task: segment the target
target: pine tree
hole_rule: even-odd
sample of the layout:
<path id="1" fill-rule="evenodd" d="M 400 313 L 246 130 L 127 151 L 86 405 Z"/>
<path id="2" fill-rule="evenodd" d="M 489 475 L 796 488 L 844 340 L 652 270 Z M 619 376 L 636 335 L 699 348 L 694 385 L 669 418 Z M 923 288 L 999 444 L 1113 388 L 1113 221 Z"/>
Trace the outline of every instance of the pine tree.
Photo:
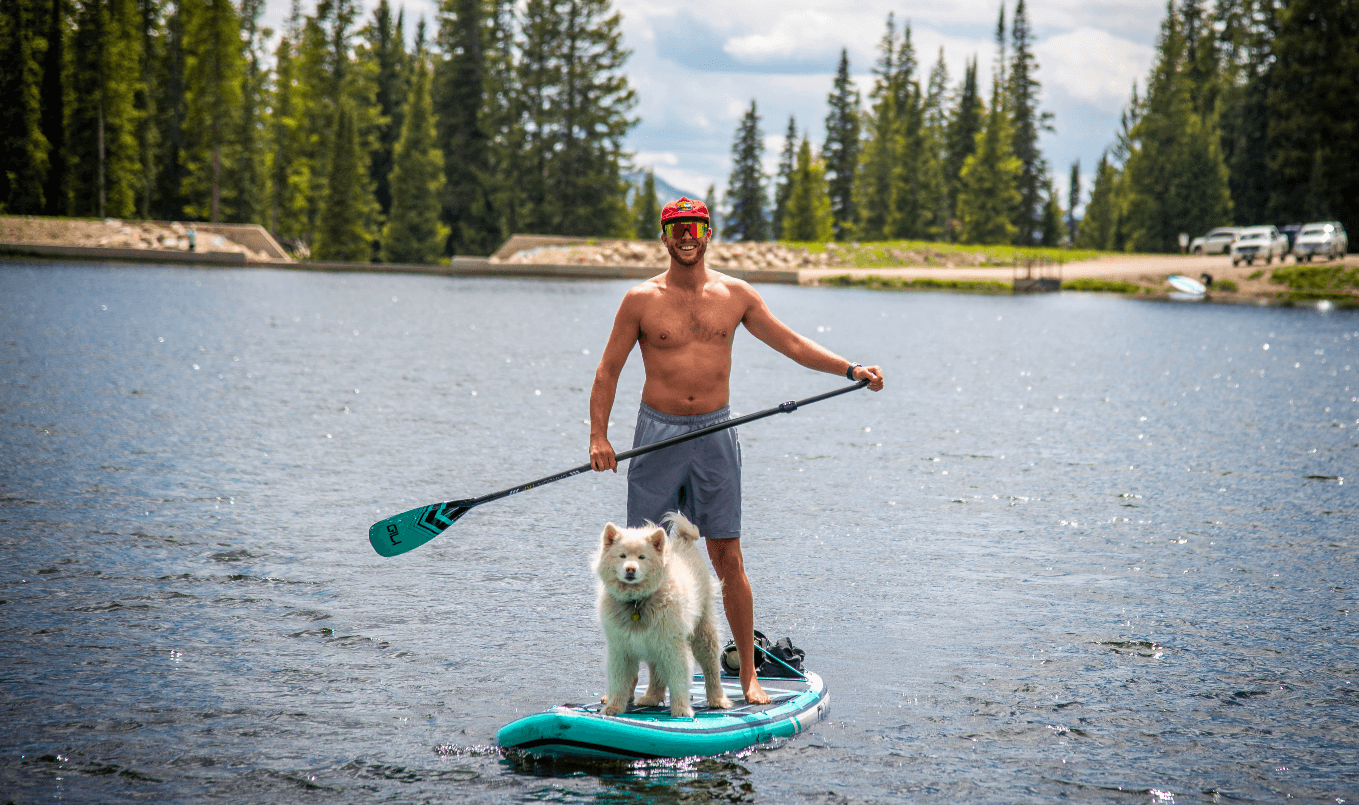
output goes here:
<path id="1" fill-rule="evenodd" d="M 37 0 L 7 0 L 0 10 L 0 98 L 6 99 L 0 105 L 0 153 L 4 153 L 4 162 L 0 169 L 0 213 L 41 213 L 45 207 L 44 180 L 49 168 L 49 144 L 42 130 L 41 90 L 42 72 L 38 49 L 45 45 L 43 38 L 46 20 Z"/>
<path id="2" fill-rule="evenodd" d="M 367 163 L 359 144 L 354 118 L 346 103 L 342 103 L 337 111 L 330 164 L 327 173 L 327 187 L 324 201 L 318 221 L 313 256 L 319 260 L 369 261 L 372 237 L 366 222 L 375 211 L 376 205 L 367 182 Z"/>
<path id="3" fill-rule="evenodd" d="M 1022 198 L 1016 210 L 1017 243 L 1032 245 L 1039 228 L 1045 192 L 1049 183 L 1046 166 L 1038 142 L 1040 130 L 1051 128 L 1048 122 L 1051 115 L 1038 111 L 1038 93 L 1041 85 L 1035 77 L 1038 66 L 1032 50 L 1025 0 L 1018 0 L 1011 26 L 1012 54 L 1008 78 L 1009 82 L 1008 106 L 1011 119 L 1013 142 L 1012 150 L 1023 166 L 1017 185 Z"/>
<path id="4" fill-rule="evenodd" d="M 893 156 L 890 191 L 890 204 L 885 233 L 888 237 L 917 239 L 925 236 L 928 205 L 925 200 L 924 169 L 927 158 L 923 136 L 923 99 L 916 73 L 917 64 L 910 25 L 903 26 L 896 62 L 896 74 L 891 84 L 895 97 L 892 105 L 895 115 L 891 141 Z"/>
<path id="5" fill-rule="evenodd" d="M 266 69 L 263 64 L 262 51 L 269 32 L 260 28 L 259 21 L 264 10 L 265 0 L 239 0 L 244 62 L 241 77 L 241 103 L 236 140 L 239 155 L 235 178 L 235 201 L 227 217 L 234 223 L 262 223 L 266 221 L 267 175 L 263 112 L 266 102 Z"/>
<path id="6" fill-rule="evenodd" d="M 538 231 L 556 234 L 584 235 L 619 234 L 630 230 L 621 169 L 624 136 L 638 122 L 627 115 L 637 100 L 622 70 L 630 52 L 623 48 L 619 13 L 608 14 L 610 0 L 529 0 L 524 4 L 523 59 L 531 122 L 533 156 L 537 163 L 529 188 L 530 221 Z"/>
<path id="7" fill-rule="evenodd" d="M 304 17 L 295 41 L 293 108 L 298 125 L 293 134 L 296 147 L 292 156 L 298 170 L 308 178 L 309 184 L 305 191 L 306 221 L 297 239 L 305 245 L 319 239 L 320 220 L 329 196 L 329 178 L 339 132 L 336 126 L 341 104 L 350 103 L 348 114 L 358 141 L 360 126 L 351 92 L 351 50 L 352 28 L 357 12 L 353 0 L 321 0 L 316 6 L 316 15 Z"/>
<path id="8" fill-rule="evenodd" d="M 443 190 L 444 176 L 441 151 L 436 140 L 430 92 L 430 73 L 425 54 L 417 50 L 401 134 L 396 146 L 394 165 L 390 178 L 392 201 L 389 218 L 382 234 L 382 259 L 387 262 L 410 263 L 436 263 L 442 252 L 449 231 L 440 221 L 440 200 Z"/>
<path id="9" fill-rule="evenodd" d="M 42 65 L 43 70 L 40 103 L 42 118 L 42 133 L 49 146 L 47 174 L 44 178 L 44 213 L 48 215 L 67 215 L 70 209 L 70 194 L 67 147 L 66 120 L 68 104 L 68 78 L 69 64 L 66 47 L 70 23 L 65 0 L 51 0 Z"/>
<path id="10" fill-rule="evenodd" d="M 726 205 L 729 211 L 727 226 L 727 239 L 734 241 L 763 241 L 769 236 L 765 214 L 766 204 L 765 178 L 760 167 L 764 148 L 756 102 L 752 100 L 750 108 L 744 115 L 738 127 L 733 144 L 733 167 L 728 182 Z"/>
<path id="11" fill-rule="evenodd" d="M 1081 182 L 1080 162 L 1078 158 L 1072 164 L 1069 179 L 1066 228 L 1069 242 L 1074 245 L 1077 241 L 1078 231 L 1078 222 L 1076 216 L 1076 209 L 1079 205 L 1082 193 Z"/>
<path id="12" fill-rule="evenodd" d="M 655 182 L 654 169 L 648 169 L 641 184 L 636 190 L 634 202 L 632 209 L 634 237 L 640 239 L 651 239 L 658 236 L 660 229 L 660 219 L 661 207 L 658 202 Z"/>
<path id="13" fill-rule="evenodd" d="M 295 243 L 304 240 L 310 229 L 308 221 L 308 196 L 312 183 L 312 163 L 303 157 L 307 150 L 306 144 L 301 141 L 304 129 L 304 94 L 297 85 L 297 72 L 295 38 L 301 34 L 301 24 L 294 1 L 294 14 L 275 52 L 275 74 L 272 111 L 268 124 L 269 148 L 269 229 L 276 236 Z"/>
<path id="14" fill-rule="evenodd" d="M 1119 248 L 1116 238 L 1120 223 L 1120 175 L 1118 170 L 1111 162 L 1106 151 L 1101 156 L 1095 170 L 1095 179 L 1090 198 L 1086 205 L 1083 217 L 1074 244 L 1080 248 L 1102 250 L 1114 250 Z"/>
<path id="15" fill-rule="evenodd" d="M 1012 243 L 1016 233 L 1013 209 L 1022 201 L 1017 185 L 1022 168 L 1021 161 L 1011 153 L 1012 134 L 1000 95 L 1002 84 L 998 81 L 995 85 L 991 107 L 984 130 L 978 134 L 974 152 L 967 160 L 962 171 L 958 213 L 961 223 L 960 240 L 965 243 L 986 244 Z"/>
<path id="16" fill-rule="evenodd" d="M 771 219 L 772 236 L 774 240 L 783 239 L 783 221 L 792 187 L 793 173 L 797 165 L 798 135 L 794 116 L 790 115 L 788 128 L 784 138 L 784 145 L 774 182 L 774 204 Z"/>
<path id="17" fill-rule="evenodd" d="M 953 210 L 950 200 L 950 181 L 947 171 L 947 148 L 948 112 L 945 107 L 949 78 L 942 46 L 935 64 L 930 73 L 927 90 L 922 107 L 922 128 L 921 190 L 924 201 L 922 205 L 923 221 L 923 235 L 930 240 L 940 240 L 948 237 Z"/>
<path id="18" fill-rule="evenodd" d="M 159 170 L 159 129 L 157 122 L 160 114 L 157 103 L 163 78 L 158 69 L 163 62 L 164 39 L 163 34 L 161 0 L 137 0 L 140 24 L 139 35 L 141 40 L 140 61 L 141 80 L 134 96 L 134 105 L 139 119 L 136 136 L 139 147 L 140 169 L 137 215 L 142 218 L 151 218 Z"/>
<path id="19" fill-rule="evenodd" d="M 77 17 L 74 50 L 74 99 L 69 128 L 69 155 L 72 161 L 73 212 L 78 215 L 128 217 L 134 213 L 140 175 L 140 156 L 136 135 L 139 119 L 134 99 L 141 79 L 139 21 L 133 0 L 82 0 Z"/>
<path id="20" fill-rule="evenodd" d="M 1215 4 L 1214 27 L 1219 28 L 1218 47 L 1221 57 L 1218 71 L 1222 85 L 1216 118 L 1221 131 L 1221 151 L 1229 176 L 1228 182 L 1235 221 L 1246 224 L 1268 220 L 1272 187 L 1269 164 L 1271 149 L 1268 131 L 1271 111 L 1268 106 L 1277 62 L 1272 48 L 1279 26 L 1277 3 L 1248 0 L 1221 0 Z"/>
<path id="21" fill-rule="evenodd" d="M 488 142 L 487 168 L 480 176 L 484 193 L 471 204 L 475 224 L 463 229 L 471 251 L 480 254 L 489 254 L 512 233 L 524 231 L 523 223 L 529 214 L 524 178 L 528 175 L 529 158 L 527 149 L 526 96 L 518 79 L 517 52 L 515 43 L 514 7 L 508 0 L 488 0 L 488 11 L 485 18 L 485 101 L 481 118 Z"/>
<path id="22" fill-rule="evenodd" d="M 710 185 L 704 197 L 704 204 L 709 209 L 710 225 L 714 232 L 714 238 L 718 237 L 716 233 L 720 232 L 723 225 L 723 218 L 719 209 L 719 205 L 715 183 Z"/>
<path id="23" fill-rule="evenodd" d="M 153 175 L 154 186 L 151 192 L 151 211 L 154 216 L 164 220 L 179 220 L 184 218 L 185 199 L 183 191 L 184 163 L 185 69 L 184 34 L 184 13 L 178 2 L 165 19 L 163 41 L 155 54 L 156 61 L 154 69 L 158 77 L 153 87 L 154 99 L 151 104 L 157 113 L 153 123 L 155 130 L 153 160 L 156 165 Z"/>
<path id="24" fill-rule="evenodd" d="M 1231 207 L 1227 171 L 1221 156 L 1217 129 L 1194 111 L 1189 82 L 1184 73 L 1184 41 L 1180 19 L 1171 4 L 1160 35 L 1157 60 L 1148 83 L 1143 112 L 1131 133 L 1133 147 L 1125 167 L 1127 198 L 1127 249 L 1139 251 L 1179 252 L 1178 233 L 1201 232 L 1230 221 Z"/>
<path id="25" fill-rule="evenodd" d="M 827 173 L 836 240 L 848 240 L 856 224 L 858 215 L 854 200 L 854 184 L 860 144 L 860 97 L 850 77 L 847 50 L 843 49 L 832 91 L 828 98 L 830 109 L 826 119 L 827 136 L 823 150 Z"/>
<path id="26" fill-rule="evenodd" d="M 223 220 L 223 209 L 234 209 L 241 201 L 237 196 L 241 166 L 240 118 L 244 103 L 242 92 L 246 74 L 244 47 L 240 36 L 241 20 L 230 0 L 180 0 L 185 22 L 185 94 L 184 145 L 186 174 L 183 185 L 187 199 L 186 214 L 215 222 Z"/>
<path id="27" fill-rule="evenodd" d="M 948 207 L 950 215 L 954 216 L 947 229 L 950 240 L 957 240 L 959 225 L 956 221 L 957 202 L 961 191 L 961 174 L 968 158 L 974 153 L 978 134 L 983 128 L 985 110 L 979 94 L 977 75 L 978 67 L 975 55 L 965 69 L 964 79 L 959 89 L 956 102 L 948 121 L 946 136 L 944 171 L 947 181 Z"/>
<path id="28" fill-rule="evenodd" d="M 1283 6 L 1272 50 L 1276 58 L 1271 89 L 1267 95 L 1269 155 L 1268 166 L 1271 179 L 1270 210 L 1275 220 L 1340 219 L 1349 231 L 1359 231 L 1359 98 L 1359 1 L 1323 2 L 1316 0 L 1293 0 Z"/>
<path id="29" fill-rule="evenodd" d="M 865 240 L 882 240 L 888 236 L 892 206 L 893 179 L 897 161 L 898 81 L 897 49 L 894 16 L 889 12 L 885 33 L 879 44 L 879 60 L 874 68 L 875 82 L 870 94 L 870 110 L 865 114 L 864 125 L 866 140 L 862 147 L 856 188 L 855 204 L 860 214 L 856 235 Z"/>
<path id="30" fill-rule="evenodd" d="M 1056 247 L 1062 245 L 1064 227 L 1063 222 L 1063 212 L 1058 197 L 1057 191 L 1053 183 L 1049 180 L 1039 224 L 1040 241 L 1043 246 L 1050 247 Z"/>
<path id="31" fill-rule="evenodd" d="M 392 192 L 389 182 L 394 163 L 396 144 L 403 132 L 403 106 L 410 89 L 409 60 L 405 51 L 404 32 L 404 10 L 393 20 L 388 0 L 379 0 L 371 21 L 362 33 L 367 48 L 361 57 L 370 60 L 376 69 L 376 101 L 379 113 L 376 136 L 376 147 L 370 156 L 370 173 L 380 214 L 385 218 L 391 214 Z"/>
<path id="32" fill-rule="evenodd" d="M 451 232 L 447 253 L 487 253 L 499 245 L 498 232 L 488 239 L 488 232 L 496 232 L 495 225 L 485 218 L 490 206 L 490 166 L 492 142 L 488 125 L 489 106 L 494 100 L 487 90 L 490 80 L 491 37 L 494 32 L 488 25 L 487 10 L 482 0 L 451 0 L 443 4 L 439 20 L 438 43 L 446 58 L 436 63 L 434 103 L 446 178 L 443 213 Z"/>
<path id="33" fill-rule="evenodd" d="M 824 163 L 814 157 L 809 140 L 804 136 L 797 153 L 795 167 L 790 176 L 789 191 L 781 229 L 784 240 L 794 241 L 827 242 L 834 237 L 833 219 Z"/>

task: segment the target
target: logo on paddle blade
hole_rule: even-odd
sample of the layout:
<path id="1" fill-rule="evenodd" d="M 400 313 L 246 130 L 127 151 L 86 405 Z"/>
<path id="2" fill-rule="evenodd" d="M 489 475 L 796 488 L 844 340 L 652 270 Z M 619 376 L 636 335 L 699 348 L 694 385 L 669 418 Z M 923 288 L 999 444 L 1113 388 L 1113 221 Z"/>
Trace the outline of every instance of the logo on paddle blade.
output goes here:
<path id="1" fill-rule="evenodd" d="M 425 507 L 417 519 L 416 524 L 432 536 L 437 536 L 471 508 L 456 502 L 446 502 Z"/>

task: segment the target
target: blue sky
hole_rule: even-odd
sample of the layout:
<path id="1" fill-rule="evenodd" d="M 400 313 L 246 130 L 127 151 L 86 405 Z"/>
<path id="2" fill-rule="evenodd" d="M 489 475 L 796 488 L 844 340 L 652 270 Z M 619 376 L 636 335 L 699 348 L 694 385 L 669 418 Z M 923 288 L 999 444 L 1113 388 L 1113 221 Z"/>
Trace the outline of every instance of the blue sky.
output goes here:
<path id="1" fill-rule="evenodd" d="M 672 185 L 701 195 L 711 183 L 723 190 L 730 170 L 732 139 L 740 118 L 754 98 L 760 113 L 766 142 L 766 169 L 773 174 L 791 113 L 819 147 L 823 140 L 827 101 L 842 48 L 847 49 L 855 82 L 865 99 L 872 82 L 870 70 L 890 11 L 899 26 L 908 22 L 924 75 L 943 49 L 951 86 L 961 82 L 965 61 L 976 55 L 987 94 L 995 54 L 994 33 L 1001 0 L 955 0 L 949 3 L 872 0 L 849 4 L 827 0 L 694 0 L 681 4 L 648 0 L 615 0 L 614 8 L 622 14 L 625 45 L 633 52 L 626 70 L 640 101 L 633 113 L 642 119 L 626 141 L 638 167 L 651 167 Z M 1035 41 L 1042 109 L 1052 113 L 1054 131 L 1043 136 L 1042 147 L 1064 201 L 1070 163 L 1079 158 L 1087 197 L 1094 164 L 1111 141 L 1134 80 L 1141 84 L 1150 68 L 1164 4 L 1147 0 L 1031 0 L 1027 10 Z M 405 9 L 408 37 L 421 15 L 432 25 L 436 5 L 428 0 L 388 0 Z M 264 24 L 279 28 L 287 11 L 287 0 L 270 0 Z M 1007 24 L 1016 0 L 1006 0 Z M 363 0 L 370 10 L 377 0 Z"/>

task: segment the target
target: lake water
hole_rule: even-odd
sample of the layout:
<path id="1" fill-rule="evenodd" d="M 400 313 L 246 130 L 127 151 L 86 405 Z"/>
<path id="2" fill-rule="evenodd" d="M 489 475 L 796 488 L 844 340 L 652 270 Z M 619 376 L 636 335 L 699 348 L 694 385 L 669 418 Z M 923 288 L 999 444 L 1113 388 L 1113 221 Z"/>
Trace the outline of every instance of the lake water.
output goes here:
<path id="1" fill-rule="evenodd" d="M 1142 302 L 1073 293 L 1013 298 L 760 286 L 776 316 L 848 358 L 885 366 L 887 391 L 853 393 L 743 427 L 746 562 L 756 590 L 757 626 L 772 638 L 791 636 L 832 690 L 831 718 L 783 744 L 710 760 L 593 767 L 527 762 L 496 750 L 496 729 L 519 716 L 603 692 L 603 649 L 589 564 L 603 523 L 624 519 L 625 476 L 586 474 L 477 508 L 434 542 L 401 557 L 380 559 L 366 542 L 369 523 L 413 506 L 504 489 L 586 461 L 589 384 L 625 284 L 6 262 L 0 278 L 0 800 L 27 802 L 1053 802 L 1359 802 L 1359 495 L 1359 316 L 1351 312 Z M 792 364 L 742 331 L 735 350 L 732 409 L 743 414 L 845 385 Z M 621 381 L 612 438 L 628 445 L 642 378 L 635 352 Z"/>

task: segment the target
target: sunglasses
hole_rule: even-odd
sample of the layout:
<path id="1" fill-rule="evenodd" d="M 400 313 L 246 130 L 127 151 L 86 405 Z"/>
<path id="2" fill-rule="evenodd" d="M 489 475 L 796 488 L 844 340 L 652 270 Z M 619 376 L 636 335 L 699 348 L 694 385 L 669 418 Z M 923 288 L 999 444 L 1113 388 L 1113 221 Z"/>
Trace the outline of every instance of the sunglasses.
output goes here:
<path id="1" fill-rule="evenodd" d="M 710 224 L 703 222 L 685 222 L 681 223 L 671 223 L 662 225 L 662 229 L 666 237 L 672 239 L 683 237 L 687 232 L 691 231 L 694 238 L 701 239 L 711 231 Z"/>

